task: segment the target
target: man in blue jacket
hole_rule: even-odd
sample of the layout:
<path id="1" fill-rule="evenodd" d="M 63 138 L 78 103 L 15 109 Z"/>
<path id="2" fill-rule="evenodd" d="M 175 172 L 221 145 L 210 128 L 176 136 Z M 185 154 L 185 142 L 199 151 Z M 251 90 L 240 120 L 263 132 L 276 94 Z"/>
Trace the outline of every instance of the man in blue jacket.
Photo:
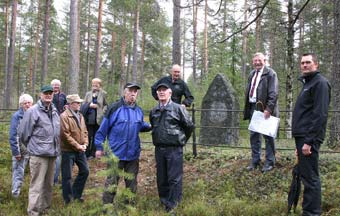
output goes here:
<path id="1" fill-rule="evenodd" d="M 136 193 L 137 187 L 137 177 L 139 169 L 139 158 L 141 150 L 139 132 L 146 132 L 151 130 L 151 125 L 145 122 L 144 121 L 144 115 L 142 110 L 136 103 L 136 101 L 140 87 L 134 83 L 127 83 L 124 88 L 124 96 L 119 101 L 112 104 L 107 111 L 100 126 L 95 136 L 96 154 L 96 158 L 100 158 L 103 154 L 103 146 L 102 144 L 108 136 L 109 146 L 115 156 L 119 158 L 118 169 L 123 170 L 124 172 L 132 174 L 133 178 L 125 178 L 125 185 L 134 193 Z M 109 189 L 111 187 L 118 184 L 119 176 L 111 176 L 109 175 L 106 180 L 105 185 L 105 190 L 103 194 L 103 204 L 112 203 L 116 193 Z"/>
<path id="2" fill-rule="evenodd" d="M 292 128 L 292 134 L 295 139 L 296 147 L 296 153 L 298 157 L 298 168 L 304 187 L 302 209 L 303 207 L 303 216 L 312 215 L 321 215 L 321 186 L 318 163 L 319 155 L 319 148 L 323 141 L 325 136 L 329 106 L 331 95 L 331 88 L 329 83 L 326 78 L 322 76 L 318 70 L 318 63 L 316 55 L 312 53 L 307 53 L 302 56 L 300 64 L 302 77 L 298 80 L 302 81 L 303 85 L 302 89 L 297 99 L 293 113 Z"/>
<path id="3" fill-rule="evenodd" d="M 29 160 L 29 156 L 26 148 L 22 142 L 19 142 L 18 132 L 19 124 L 23 117 L 24 113 L 28 109 L 32 106 L 33 102 L 33 98 L 28 94 L 22 94 L 19 99 L 19 103 L 20 107 L 18 111 L 13 114 L 11 121 L 9 136 L 9 142 L 11 147 L 12 157 L 12 193 L 13 197 L 17 198 L 20 194 L 21 186 L 24 180 L 24 174 L 26 166 Z"/>

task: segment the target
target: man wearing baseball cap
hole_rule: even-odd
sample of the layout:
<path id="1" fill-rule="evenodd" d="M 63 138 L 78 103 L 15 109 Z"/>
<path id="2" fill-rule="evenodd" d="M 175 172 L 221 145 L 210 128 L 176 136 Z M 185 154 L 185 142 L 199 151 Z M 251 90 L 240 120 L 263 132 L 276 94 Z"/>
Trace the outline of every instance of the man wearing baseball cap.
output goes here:
<path id="1" fill-rule="evenodd" d="M 118 169 L 130 174 L 133 178 L 125 178 L 125 185 L 134 193 L 136 193 L 137 187 L 137 177 L 139 169 L 139 158 L 141 150 L 139 132 L 146 132 L 151 130 L 151 127 L 148 123 L 144 122 L 144 114 L 141 108 L 136 103 L 136 101 L 140 88 L 138 84 L 129 82 L 124 87 L 124 94 L 119 101 L 112 104 L 107 111 L 99 128 L 95 136 L 96 154 L 96 158 L 100 158 L 103 154 L 103 144 L 107 136 L 109 145 L 112 152 L 119 160 L 118 165 Z M 120 177 L 117 175 L 109 175 L 106 180 L 105 185 L 105 189 L 103 195 L 103 203 L 105 204 L 114 202 L 113 201 L 116 191 L 112 191 L 112 186 L 117 185 Z M 108 164 L 108 168 L 112 166 L 112 164 Z"/>
<path id="2" fill-rule="evenodd" d="M 41 87 L 40 99 L 36 104 L 26 111 L 20 124 L 19 129 L 19 138 L 27 148 L 30 156 L 30 172 L 31 180 L 29 189 L 28 204 L 28 215 L 39 215 L 46 211 L 51 206 L 52 196 L 53 181 L 55 169 L 55 161 L 60 152 L 60 119 L 57 111 L 52 102 L 53 98 L 53 88 L 49 85 Z"/>
<path id="3" fill-rule="evenodd" d="M 72 94 L 66 96 L 68 107 L 60 116 L 60 121 L 61 133 L 60 131 L 61 140 L 62 162 L 61 160 L 62 174 L 62 189 L 63 197 L 65 204 L 69 203 L 73 200 L 77 200 L 83 202 L 82 194 L 89 174 L 89 170 L 85 153 L 88 143 L 88 132 L 86 127 L 84 118 L 80 112 L 80 106 L 83 101 L 78 94 Z M 72 185 L 72 172 L 73 164 L 76 164 L 78 167 L 78 174 L 75 179 Z"/>

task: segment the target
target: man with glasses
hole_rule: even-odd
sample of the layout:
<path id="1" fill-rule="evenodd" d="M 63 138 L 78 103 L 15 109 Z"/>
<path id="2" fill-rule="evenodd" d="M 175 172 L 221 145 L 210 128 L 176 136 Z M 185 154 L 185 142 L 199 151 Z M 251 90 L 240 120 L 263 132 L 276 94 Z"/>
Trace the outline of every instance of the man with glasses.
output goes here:
<path id="1" fill-rule="evenodd" d="M 303 207 L 303 215 L 321 215 L 321 186 L 318 163 L 319 155 L 319 149 L 325 137 L 329 105 L 331 96 L 331 88 L 327 79 L 321 75 L 318 69 L 318 63 L 316 55 L 313 53 L 307 53 L 302 56 L 300 64 L 301 76 L 299 79 L 303 84 L 301 91 L 297 99 L 293 113 L 292 128 L 292 134 L 295 139 L 296 149 L 296 153 L 298 157 L 298 168 L 304 187 L 302 209 Z"/>
<path id="2" fill-rule="evenodd" d="M 57 111 L 52 102 L 53 98 L 53 90 L 52 86 L 48 85 L 41 88 L 40 100 L 28 110 L 25 113 L 19 127 L 19 135 L 20 139 L 24 144 L 26 146 L 30 156 L 30 174 L 31 178 L 29 190 L 28 203 L 28 215 L 39 215 L 43 213 L 51 206 L 52 196 L 53 181 L 55 169 L 55 161 L 60 152 L 60 119 Z"/>
<path id="3" fill-rule="evenodd" d="M 181 67 L 177 64 L 176 64 L 172 66 L 171 75 L 169 76 L 164 77 L 157 81 L 151 88 L 151 92 L 153 96 L 156 100 L 158 100 L 158 96 L 156 90 L 157 86 L 162 83 L 166 83 L 171 89 L 172 91 L 171 100 L 176 103 L 180 104 L 185 107 L 190 107 L 194 99 L 187 85 L 181 78 Z M 182 102 L 182 100 L 183 95 L 185 99 Z"/>

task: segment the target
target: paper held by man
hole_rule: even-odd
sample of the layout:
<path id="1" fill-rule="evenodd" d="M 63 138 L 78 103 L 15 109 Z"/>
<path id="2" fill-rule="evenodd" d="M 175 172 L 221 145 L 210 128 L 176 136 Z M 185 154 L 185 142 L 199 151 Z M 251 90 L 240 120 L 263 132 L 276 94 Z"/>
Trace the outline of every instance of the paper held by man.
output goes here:
<path id="1" fill-rule="evenodd" d="M 249 125 L 248 130 L 266 135 L 271 137 L 276 138 L 279 125 L 280 121 L 280 119 L 271 115 L 270 118 L 266 119 L 264 117 L 264 113 L 259 111 L 257 111 L 255 110 L 253 114 Z"/>

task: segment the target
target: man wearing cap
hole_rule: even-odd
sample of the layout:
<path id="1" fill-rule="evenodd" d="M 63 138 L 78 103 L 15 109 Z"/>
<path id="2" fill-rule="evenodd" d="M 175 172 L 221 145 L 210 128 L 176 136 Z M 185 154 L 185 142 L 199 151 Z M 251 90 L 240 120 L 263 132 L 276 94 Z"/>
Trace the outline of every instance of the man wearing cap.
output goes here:
<path id="1" fill-rule="evenodd" d="M 167 83 L 160 83 L 156 88 L 159 104 L 152 109 L 150 113 L 150 120 L 152 127 L 152 139 L 155 146 L 155 152 L 157 175 L 157 183 L 158 191 L 161 203 L 164 205 L 166 211 L 170 212 L 178 205 L 182 198 L 183 159 L 183 147 L 188 140 L 193 130 L 194 126 L 186 109 L 182 106 L 172 101 L 171 98 L 172 91 L 170 87 Z"/>
<path id="2" fill-rule="evenodd" d="M 28 215 L 39 215 L 46 211 L 51 206 L 52 196 L 53 181 L 55 169 L 55 162 L 56 158 L 60 153 L 60 119 L 57 111 L 52 102 L 53 98 L 53 89 L 51 85 L 41 87 L 40 100 L 28 110 L 25 113 L 19 127 L 19 135 L 20 139 L 27 148 L 30 156 L 30 174 L 31 178 L 29 190 Z"/>
<path id="3" fill-rule="evenodd" d="M 9 142 L 11 147 L 12 157 L 12 196 L 15 198 L 19 197 L 21 189 L 21 186 L 24 180 L 24 175 L 26 166 L 29 160 L 29 156 L 26 148 L 23 143 L 18 141 L 18 128 L 25 112 L 33 105 L 33 98 L 28 94 L 24 94 L 19 97 L 19 103 L 20 107 L 18 111 L 13 114 L 11 121 L 9 135 Z"/>
<path id="4" fill-rule="evenodd" d="M 110 106 L 105 114 L 102 122 L 95 136 L 96 154 L 96 158 L 100 158 L 103 154 L 103 144 L 107 136 L 109 145 L 113 153 L 119 160 L 118 165 L 118 169 L 130 174 L 133 178 L 125 178 L 125 185 L 134 193 L 136 193 L 137 187 L 137 177 L 139 169 L 139 158 L 141 150 L 139 136 L 139 132 L 151 131 L 151 127 L 148 123 L 144 122 L 144 115 L 142 110 L 136 103 L 136 101 L 140 88 L 136 83 L 127 83 L 124 87 L 124 96 L 119 101 L 114 103 Z M 117 185 L 120 176 L 109 175 L 106 180 L 105 185 L 105 189 L 103 195 L 103 204 L 112 203 L 116 192 L 111 190 L 112 186 Z M 113 164 L 108 164 L 109 168 Z"/>
<path id="5" fill-rule="evenodd" d="M 61 164 L 62 172 L 62 189 L 63 197 L 65 204 L 69 203 L 73 200 L 77 200 L 83 203 L 82 195 L 85 185 L 87 179 L 89 174 L 89 170 L 85 153 L 88 143 L 88 134 L 84 118 L 80 112 L 80 106 L 83 101 L 78 94 L 73 94 L 66 97 L 68 105 L 68 108 L 61 114 L 60 119 L 60 126 L 61 130 L 60 132 L 61 142 L 62 160 Z M 74 181 L 72 186 L 72 168 L 75 163 L 78 167 L 78 174 Z"/>
<path id="6" fill-rule="evenodd" d="M 181 104 L 185 107 L 190 107 L 194 99 L 187 85 L 181 78 L 181 68 L 178 64 L 174 64 L 176 65 L 173 65 L 171 71 L 171 75 L 162 78 L 155 83 L 154 84 L 151 88 L 151 92 L 153 97 L 157 100 L 158 100 L 158 96 L 156 90 L 156 88 L 159 84 L 164 83 L 168 85 L 172 90 L 171 100 L 176 103 Z M 185 98 L 182 102 L 182 96 L 186 97 Z"/>

